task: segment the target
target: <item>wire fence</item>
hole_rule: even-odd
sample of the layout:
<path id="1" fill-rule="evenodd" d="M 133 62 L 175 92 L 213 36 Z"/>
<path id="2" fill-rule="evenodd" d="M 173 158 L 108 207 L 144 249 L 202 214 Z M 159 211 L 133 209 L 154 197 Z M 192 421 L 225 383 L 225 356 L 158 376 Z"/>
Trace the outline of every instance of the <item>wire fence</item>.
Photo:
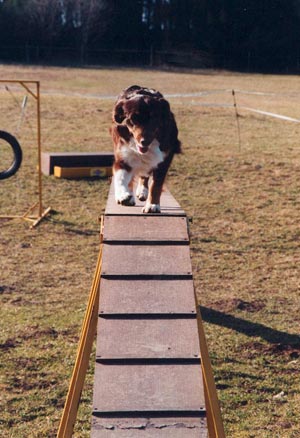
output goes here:
<path id="1" fill-rule="evenodd" d="M 204 68 L 207 67 L 213 67 L 214 61 L 210 55 L 204 52 L 196 51 L 189 51 L 185 52 L 177 51 L 157 51 L 153 49 L 147 50 L 125 50 L 93 49 L 65 47 L 32 45 L 18 45 L 16 46 L 0 46 L 0 61 L 5 62 L 20 62 L 29 64 L 38 63 L 72 64 L 83 65 L 109 65 L 116 64 L 146 66 L 152 66 L 166 64 L 177 66 L 184 66 Z"/>
<path id="2" fill-rule="evenodd" d="M 71 47 L 53 46 L 31 45 L 26 44 L 22 45 L 0 45 L 0 62 L 15 62 L 29 64 L 80 65 L 102 65 L 106 66 L 111 65 L 138 66 L 166 66 L 184 68 L 214 68 L 240 70 L 252 72 L 259 71 L 271 71 L 285 73 L 296 73 L 300 71 L 300 51 L 293 56 L 289 54 L 277 54 L 275 60 L 273 55 L 263 56 L 253 51 L 246 51 L 240 54 L 232 56 L 230 53 L 224 55 L 198 50 L 175 50 L 163 51 L 152 48 L 148 50 L 126 49 L 92 49 L 85 47 Z"/>

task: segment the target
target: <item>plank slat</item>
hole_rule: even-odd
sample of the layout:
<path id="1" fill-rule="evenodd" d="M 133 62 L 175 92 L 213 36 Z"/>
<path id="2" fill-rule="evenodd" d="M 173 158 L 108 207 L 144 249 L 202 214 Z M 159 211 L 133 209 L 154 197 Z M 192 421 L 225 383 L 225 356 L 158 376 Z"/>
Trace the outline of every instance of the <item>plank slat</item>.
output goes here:
<path id="1" fill-rule="evenodd" d="M 186 217 L 158 216 L 144 215 L 135 217 L 129 216 L 106 216 L 104 223 L 104 242 L 117 242 L 121 243 L 136 242 L 143 242 L 147 243 L 156 242 L 160 243 L 163 242 L 188 244 L 189 240 L 187 229 Z"/>
<path id="2" fill-rule="evenodd" d="M 199 414 L 205 410 L 205 405 L 203 388 L 202 383 L 202 372 L 199 364 L 189 365 L 111 365 L 96 363 L 95 370 L 95 386 L 102 390 L 94 392 L 93 407 L 93 412 L 106 413 L 153 412 L 199 412 Z M 105 393 L 105 397 L 101 396 Z"/>
<path id="3" fill-rule="evenodd" d="M 98 331 L 102 335 L 97 339 L 96 358 L 106 359 L 159 358 L 159 359 L 172 358 L 177 358 L 194 359 L 200 356 L 199 347 L 199 342 L 197 332 L 197 319 L 156 319 L 113 319 L 99 318 L 98 325 Z"/>
<path id="4" fill-rule="evenodd" d="M 92 431 L 91 438 L 157 438 L 159 435 L 159 438 L 208 438 L 207 425 L 206 418 L 196 418 L 178 417 L 174 418 L 170 417 L 164 418 L 132 418 L 128 419 L 120 418 L 105 418 L 93 417 L 92 424 Z"/>
<path id="5" fill-rule="evenodd" d="M 195 306 L 194 289 L 192 280 L 153 280 L 149 281 L 139 280 L 123 279 L 119 280 L 115 279 L 113 280 L 102 278 L 100 288 L 100 314 L 169 314 L 196 314 Z"/>
<path id="6" fill-rule="evenodd" d="M 178 246 L 166 245 L 162 246 L 156 245 L 152 246 L 134 245 L 114 245 L 104 244 L 103 253 L 102 276 L 126 276 L 130 275 L 141 276 L 147 276 L 178 275 L 187 276 L 192 274 L 191 264 L 188 246 Z"/>

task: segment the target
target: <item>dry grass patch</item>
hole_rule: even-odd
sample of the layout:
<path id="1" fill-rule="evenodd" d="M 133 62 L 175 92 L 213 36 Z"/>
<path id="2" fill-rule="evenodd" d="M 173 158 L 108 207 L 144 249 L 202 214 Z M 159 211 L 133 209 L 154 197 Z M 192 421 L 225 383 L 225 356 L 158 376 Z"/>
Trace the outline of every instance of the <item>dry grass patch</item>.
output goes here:
<path id="1" fill-rule="evenodd" d="M 200 301 L 226 429 L 228 437 L 295 438 L 299 435 L 299 377 L 300 365 L 299 270 L 300 148 L 299 143 L 300 125 L 281 121 L 245 111 L 240 111 L 241 147 L 239 151 L 236 122 L 233 109 L 217 106 L 232 103 L 231 89 L 268 93 L 272 95 L 256 95 L 237 92 L 238 104 L 300 118 L 299 77 L 232 74 L 224 72 L 182 73 L 129 69 L 71 69 L 0 66 L 1 77 L 40 80 L 42 85 L 42 126 L 44 151 L 111 150 L 108 130 L 113 100 L 100 98 L 116 94 L 125 86 L 137 83 L 158 88 L 165 94 L 220 90 L 230 90 L 199 97 L 175 97 L 170 100 L 178 122 L 184 153 L 175 159 L 168 180 L 169 187 L 184 209 L 193 217 L 191 249 L 195 283 Z M 11 438 L 55 437 L 75 357 L 79 333 L 98 252 L 98 217 L 106 203 L 108 182 L 96 180 L 57 180 L 53 177 L 44 177 L 44 202 L 56 211 L 33 232 L 23 221 L 1 221 L 1 240 L 0 244 L 1 278 L 0 284 L 1 312 L 1 433 Z M 36 158 L 34 123 L 34 106 L 30 104 L 19 140 L 24 149 L 24 164 L 15 177 L 1 183 L 0 198 L 1 210 L 23 210 L 33 202 L 36 196 L 35 172 Z M 91 366 L 74 437 L 89 437 L 90 411 L 93 371 Z M 13 130 L 20 111 L 3 88 L 0 92 L 1 106 L 0 129 Z M 14 89 L 19 102 L 24 93 Z"/>

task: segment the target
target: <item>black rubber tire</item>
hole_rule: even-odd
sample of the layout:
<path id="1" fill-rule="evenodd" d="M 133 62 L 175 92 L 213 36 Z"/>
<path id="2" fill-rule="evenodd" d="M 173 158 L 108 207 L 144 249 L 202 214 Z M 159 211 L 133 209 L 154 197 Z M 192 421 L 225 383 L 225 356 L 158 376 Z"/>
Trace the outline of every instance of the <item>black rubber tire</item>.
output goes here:
<path id="1" fill-rule="evenodd" d="M 13 161 L 10 167 L 0 172 L 0 180 L 8 178 L 12 176 L 17 172 L 21 165 L 22 161 L 22 150 L 19 143 L 16 138 L 12 135 L 5 131 L 0 131 L 0 139 L 2 139 L 6 141 L 11 147 L 13 151 L 14 157 Z M 0 160 L 1 162 L 1 158 L 0 156 Z"/>

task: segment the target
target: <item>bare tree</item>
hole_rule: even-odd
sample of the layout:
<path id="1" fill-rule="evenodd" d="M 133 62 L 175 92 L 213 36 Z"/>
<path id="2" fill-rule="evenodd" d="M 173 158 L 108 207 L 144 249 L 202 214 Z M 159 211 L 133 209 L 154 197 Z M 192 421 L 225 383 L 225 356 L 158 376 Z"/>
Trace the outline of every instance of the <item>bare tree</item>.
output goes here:
<path id="1" fill-rule="evenodd" d="M 105 30 L 106 28 L 106 15 L 109 5 L 107 0 L 59 0 L 61 5 L 62 17 L 63 21 L 68 24 L 69 27 L 73 28 L 77 40 L 76 43 L 80 46 L 81 56 L 81 60 L 84 61 L 88 45 L 99 39 Z"/>
<path id="2" fill-rule="evenodd" d="M 23 3 L 23 22 L 27 29 L 27 34 L 30 35 L 30 39 L 40 42 L 40 44 L 52 47 L 54 38 L 58 35 L 61 29 L 62 19 L 62 15 L 61 0 L 28 0 Z"/>

